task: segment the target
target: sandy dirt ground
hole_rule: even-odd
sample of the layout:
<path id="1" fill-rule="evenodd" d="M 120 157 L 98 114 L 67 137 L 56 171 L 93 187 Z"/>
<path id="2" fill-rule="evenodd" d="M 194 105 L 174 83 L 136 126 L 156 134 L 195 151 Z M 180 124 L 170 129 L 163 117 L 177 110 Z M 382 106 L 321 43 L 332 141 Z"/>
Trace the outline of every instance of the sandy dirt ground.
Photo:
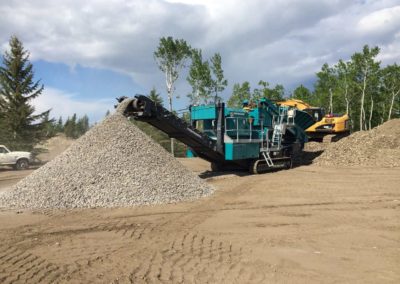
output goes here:
<path id="1" fill-rule="evenodd" d="M 218 189 L 214 195 L 194 202 L 147 207 L 33 212 L 23 210 L 15 211 L 0 210 L 0 283 L 51 283 L 206 283 L 338 283 L 400 283 L 400 168 L 324 168 L 313 166 L 304 166 L 289 170 L 253 176 L 242 173 L 209 174 L 209 164 L 198 159 L 181 159 L 183 163 Z M 0 190 L 10 190 L 10 186 L 30 171 L 20 172 L 0 171 Z"/>
<path id="2" fill-rule="evenodd" d="M 17 171 L 14 170 L 10 167 L 0 167 L 0 192 L 10 190 L 10 187 L 29 174 L 35 170 L 33 169 Z"/>

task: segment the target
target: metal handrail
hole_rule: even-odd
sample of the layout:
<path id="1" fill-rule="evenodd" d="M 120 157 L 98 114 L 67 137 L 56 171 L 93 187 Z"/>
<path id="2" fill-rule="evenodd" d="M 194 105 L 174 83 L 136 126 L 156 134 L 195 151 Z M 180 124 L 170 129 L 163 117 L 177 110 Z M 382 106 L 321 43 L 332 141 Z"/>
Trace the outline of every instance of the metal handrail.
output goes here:
<path id="1" fill-rule="evenodd" d="M 225 119 L 225 129 L 226 133 L 228 133 L 232 131 L 236 131 L 236 139 L 231 139 L 234 141 L 244 141 L 244 139 L 247 139 L 246 143 L 247 142 L 252 142 L 254 141 L 253 136 L 254 132 L 258 134 L 258 131 L 254 130 L 253 131 L 252 125 L 250 122 L 249 127 L 250 128 L 246 129 L 239 128 L 239 120 L 246 120 L 249 118 L 237 117 L 228 117 L 226 118 Z M 228 120 L 234 120 L 235 128 L 228 128 Z M 240 132 L 249 133 L 246 135 L 240 135 Z M 242 136 L 248 136 L 243 138 Z M 259 142 L 259 139 L 255 140 Z M 262 137 L 261 140 L 263 139 Z"/>

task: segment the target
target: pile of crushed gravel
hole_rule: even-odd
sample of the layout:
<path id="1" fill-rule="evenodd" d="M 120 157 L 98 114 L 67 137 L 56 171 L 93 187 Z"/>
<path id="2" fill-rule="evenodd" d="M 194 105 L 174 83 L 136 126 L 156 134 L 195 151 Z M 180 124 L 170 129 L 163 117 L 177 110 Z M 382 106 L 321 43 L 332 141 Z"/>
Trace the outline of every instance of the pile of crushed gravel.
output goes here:
<path id="1" fill-rule="evenodd" d="M 294 166 L 311 165 L 313 162 L 326 148 L 326 143 L 314 142 L 308 142 L 306 143 L 305 143 L 303 151 L 302 151 L 294 156 L 294 162 L 293 160 Z"/>
<path id="2" fill-rule="evenodd" d="M 323 166 L 359 166 L 382 167 L 400 167 L 400 119 L 393 119 L 369 131 L 360 131 L 342 139 L 340 141 L 329 144 L 321 155 L 314 160 L 315 164 Z"/>
<path id="3" fill-rule="evenodd" d="M 193 200 L 211 194 L 213 189 L 178 162 L 166 151 L 118 112 L 108 117 L 100 124 L 94 127 L 60 155 L 21 181 L 11 190 L 0 195 L 0 207 L 11 208 L 65 208 L 122 207 L 140 205 L 170 203 Z"/>

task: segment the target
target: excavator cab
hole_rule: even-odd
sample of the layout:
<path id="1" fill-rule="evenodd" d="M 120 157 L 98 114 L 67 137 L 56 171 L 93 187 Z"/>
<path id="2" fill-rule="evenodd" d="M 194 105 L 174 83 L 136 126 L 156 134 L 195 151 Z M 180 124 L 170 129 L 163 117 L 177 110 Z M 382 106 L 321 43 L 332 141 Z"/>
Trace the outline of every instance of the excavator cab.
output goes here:
<path id="1" fill-rule="evenodd" d="M 323 108 L 315 107 L 311 107 L 309 108 L 303 109 L 303 111 L 307 112 L 314 120 L 316 122 L 321 121 L 325 116 L 325 109 Z"/>
<path id="2" fill-rule="evenodd" d="M 301 110 L 309 114 L 314 120 L 314 124 L 307 128 L 305 131 L 310 141 L 327 142 L 336 141 L 349 134 L 350 132 L 350 119 L 347 114 L 341 115 L 330 114 L 326 114 L 325 109 L 320 107 L 312 107 L 307 103 L 301 100 L 295 99 L 289 99 L 285 101 L 278 102 L 279 105 L 287 106 L 296 109 Z"/>

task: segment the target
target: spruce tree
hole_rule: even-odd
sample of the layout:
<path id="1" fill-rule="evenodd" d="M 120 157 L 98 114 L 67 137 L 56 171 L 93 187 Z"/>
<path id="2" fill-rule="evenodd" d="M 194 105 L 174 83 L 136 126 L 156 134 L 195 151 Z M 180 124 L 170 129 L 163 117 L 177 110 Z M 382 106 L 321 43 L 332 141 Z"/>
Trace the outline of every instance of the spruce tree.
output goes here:
<path id="1" fill-rule="evenodd" d="M 64 132 L 67 137 L 71 138 L 75 138 L 77 137 L 76 132 L 76 121 L 77 117 L 75 112 L 72 117 L 73 118 L 68 118 L 65 124 L 64 128 Z"/>
<path id="2" fill-rule="evenodd" d="M 62 116 L 60 116 L 57 123 L 56 128 L 56 132 L 59 133 L 63 132 L 64 131 L 64 127 L 63 123 Z"/>
<path id="3" fill-rule="evenodd" d="M 163 100 L 159 93 L 157 91 L 155 87 L 153 87 L 150 92 L 148 96 L 149 98 L 157 104 L 163 106 Z"/>
<path id="4" fill-rule="evenodd" d="M 84 117 L 79 118 L 76 124 L 76 137 L 73 138 L 77 138 L 81 136 L 86 133 L 89 129 L 89 119 L 87 115 L 82 116 Z"/>
<path id="5" fill-rule="evenodd" d="M 10 47 L 10 51 L 6 51 L 3 57 L 2 64 L 0 67 L 0 116 L 2 132 L 0 136 L 0 144 L 6 144 L 11 148 L 18 150 L 24 150 L 31 151 L 35 145 L 46 138 L 46 128 L 49 122 L 48 115 L 50 110 L 40 113 L 35 113 L 35 108 L 30 102 L 41 94 L 44 88 L 40 81 L 34 81 L 34 75 L 33 66 L 29 60 L 29 52 L 25 50 L 22 43 L 16 36 L 12 36 L 9 43 Z"/>

